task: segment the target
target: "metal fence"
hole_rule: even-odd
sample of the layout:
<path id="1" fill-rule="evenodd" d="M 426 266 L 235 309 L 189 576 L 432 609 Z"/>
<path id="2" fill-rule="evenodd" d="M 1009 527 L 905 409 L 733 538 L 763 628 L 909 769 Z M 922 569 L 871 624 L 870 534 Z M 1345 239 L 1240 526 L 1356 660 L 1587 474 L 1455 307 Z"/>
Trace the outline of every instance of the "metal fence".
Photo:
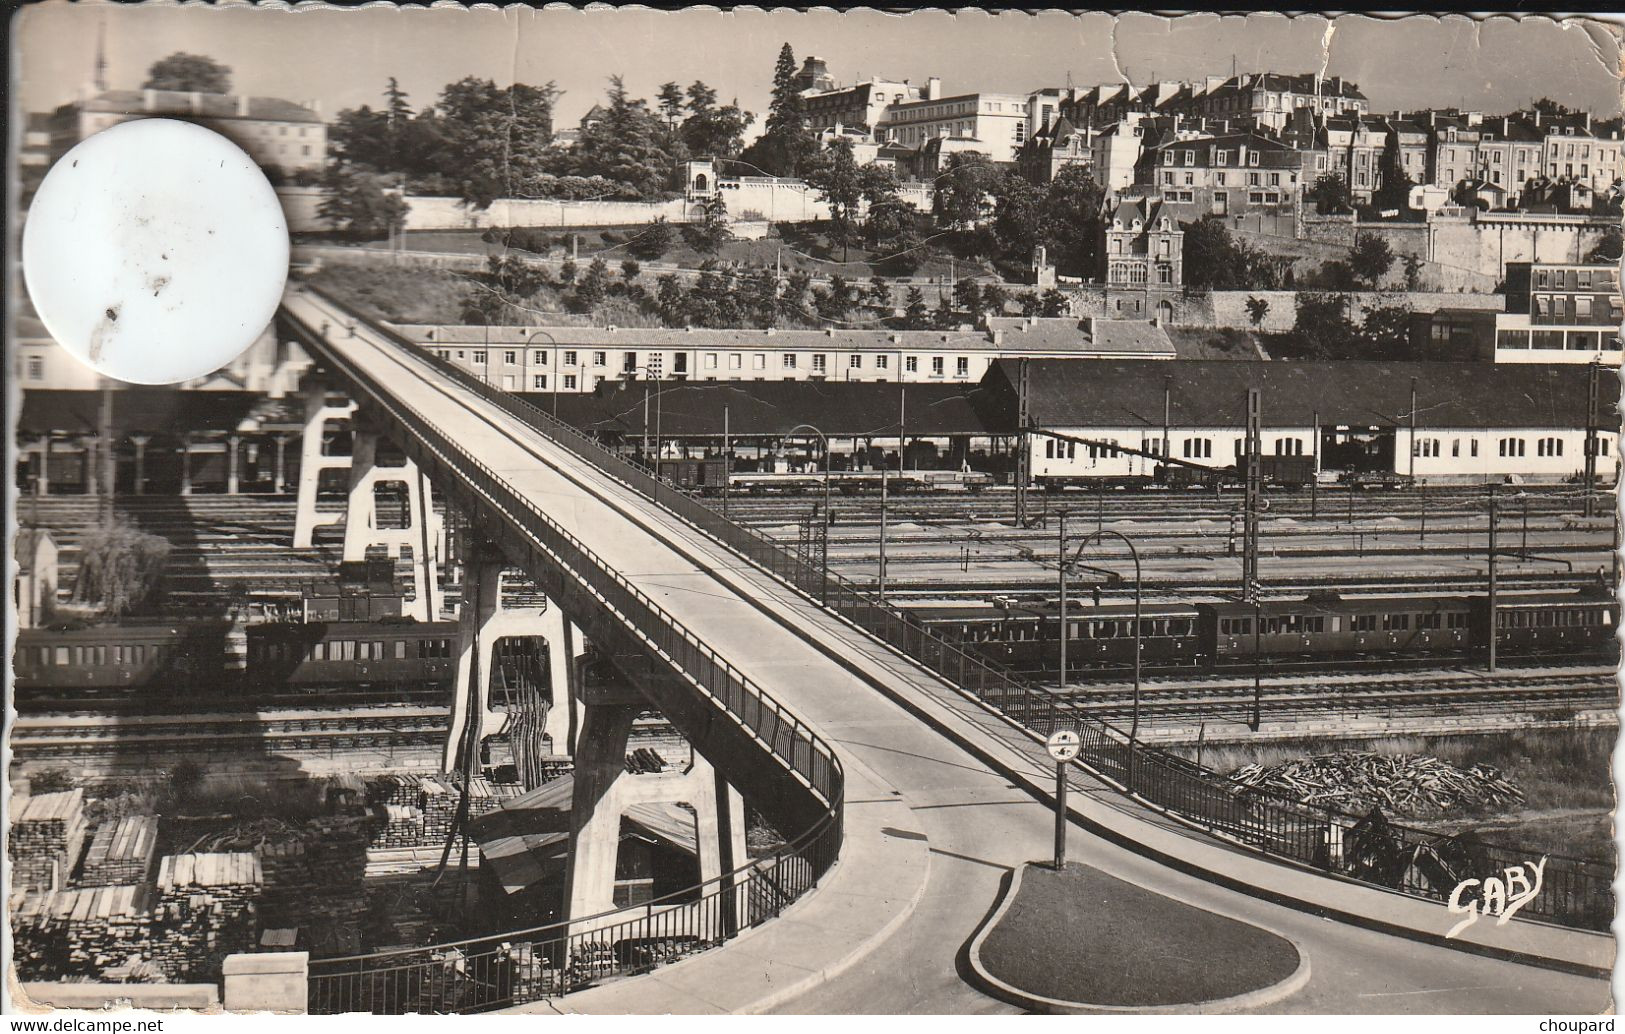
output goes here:
<path id="1" fill-rule="evenodd" d="M 435 947 L 311 962 L 311 1012 L 477 1011 L 561 993 L 606 977 L 636 973 L 720 942 L 742 928 L 768 919 L 815 885 L 839 856 L 845 776 L 831 747 L 657 604 L 506 482 L 424 414 L 389 393 L 369 375 L 329 347 L 320 350 L 388 410 L 495 511 L 524 532 L 549 561 L 586 590 L 653 653 L 664 658 L 747 730 L 828 808 L 821 820 L 768 862 L 758 862 L 655 903 L 590 919 Z M 313 345 L 322 340 L 307 326 L 304 332 Z M 515 952 L 522 936 L 527 950 Z"/>
<path id="2" fill-rule="evenodd" d="M 742 931 L 769 921 L 812 888 L 835 861 L 842 837 L 838 816 L 834 811 L 814 828 L 776 854 L 685 891 L 594 917 L 419 948 L 311 961 L 307 1007 L 311 1014 L 475 1013 L 515 1007 L 643 972 L 724 943 Z"/>
<path id="3" fill-rule="evenodd" d="M 694 525 L 989 706 L 1039 734 L 1065 725 L 1083 732 L 1082 766 L 1109 778 L 1146 801 L 1203 828 L 1260 851 L 1333 874 L 1436 900 L 1449 895 L 1413 864 L 1395 872 L 1370 867 L 1346 856 L 1341 848 L 1362 817 L 1256 790 L 1245 790 L 1218 773 L 1134 740 L 1110 723 L 1082 712 L 1068 699 L 936 633 L 910 615 L 762 533 L 731 521 L 705 500 L 681 490 L 593 438 L 514 395 L 487 384 L 396 334 L 398 344 L 622 483 Z M 1519 914 L 1568 926 L 1606 931 L 1613 917 L 1613 865 L 1551 854 L 1546 861 L 1541 891 Z M 1507 866 L 1538 861 L 1541 854 L 1458 836 L 1452 840 L 1473 878 L 1502 877 Z M 1386 828 L 1393 857 L 1417 857 L 1440 848 L 1450 837 L 1389 823 Z"/>

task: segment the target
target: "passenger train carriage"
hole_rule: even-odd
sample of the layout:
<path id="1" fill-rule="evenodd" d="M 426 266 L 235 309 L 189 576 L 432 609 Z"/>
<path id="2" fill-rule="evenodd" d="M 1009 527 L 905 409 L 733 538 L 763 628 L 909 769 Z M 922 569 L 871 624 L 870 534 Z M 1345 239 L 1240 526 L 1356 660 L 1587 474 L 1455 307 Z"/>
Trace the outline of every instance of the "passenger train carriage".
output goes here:
<path id="1" fill-rule="evenodd" d="M 1483 595 L 1379 596 L 1343 597 L 1333 593 L 1314 593 L 1304 597 L 1252 603 L 1220 601 L 1191 604 L 1145 604 L 1142 609 L 1141 661 L 1144 669 L 1214 669 L 1252 665 L 1254 657 L 1285 662 L 1389 659 L 1459 660 L 1487 649 L 1488 601 Z M 1499 652 L 1506 657 L 1614 656 L 1618 602 L 1597 592 L 1573 592 L 1505 593 L 1498 600 Z M 1058 607 L 1053 602 L 1034 606 L 942 606 L 914 608 L 914 616 L 942 634 L 972 644 L 981 654 L 1024 673 L 1053 673 L 1059 666 Z M 1114 602 L 1098 605 L 1082 600 L 1068 604 L 1068 670 L 1125 670 L 1132 667 L 1134 655 L 1133 605 Z"/>

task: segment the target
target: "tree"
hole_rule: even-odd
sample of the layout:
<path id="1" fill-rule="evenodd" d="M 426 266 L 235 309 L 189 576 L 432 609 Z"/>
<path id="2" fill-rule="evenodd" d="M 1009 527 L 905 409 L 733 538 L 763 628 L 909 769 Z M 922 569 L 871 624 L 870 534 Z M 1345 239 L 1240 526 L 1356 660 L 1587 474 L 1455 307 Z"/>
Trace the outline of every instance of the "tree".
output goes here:
<path id="1" fill-rule="evenodd" d="M 553 110 L 559 91 L 553 82 L 538 87 L 518 82 L 504 89 L 488 79 L 466 77 L 443 88 L 430 125 L 440 144 L 434 151 L 434 162 L 467 205 L 481 210 L 498 198 L 514 196 L 519 186 L 531 182 L 548 173 L 555 154 L 550 150 Z"/>
<path id="2" fill-rule="evenodd" d="M 1363 320 L 1361 329 L 1366 351 L 1364 358 L 1397 360 L 1407 358 L 1409 351 L 1409 333 L 1411 310 L 1407 305 L 1378 306 L 1368 311 Z"/>
<path id="3" fill-rule="evenodd" d="M 703 203 L 702 223 L 697 226 L 685 226 L 682 231 L 685 242 L 697 251 L 707 255 L 714 255 L 724 243 L 733 237 L 727 226 L 727 212 L 725 200 L 718 193 L 706 199 Z"/>
<path id="4" fill-rule="evenodd" d="M 1104 238 L 1102 227 L 1104 193 L 1083 165 L 1067 165 L 1054 177 L 1046 193 L 1043 217 L 1051 261 L 1061 270 L 1077 275 L 1093 275 L 1100 266 L 1099 249 Z"/>
<path id="5" fill-rule="evenodd" d="M 1014 170 L 1007 170 L 994 187 L 995 210 L 993 228 L 1002 252 L 1011 258 L 1024 259 L 1030 258 L 1036 245 L 1040 242 L 1044 216 L 1045 191 Z"/>
<path id="6" fill-rule="evenodd" d="M 149 66 L 147 78 L 142 89 L 223 94 L 231 92 L 231 69 L 206 56 L 175 52 Z"/>
<path id="7" fill-rule="evenodd" d="M 1586 261 L 1591 263 L 1602 262 L 1617 262 L 1625 251 L 1625 242 L 1622 238 L 1621 229 L 1617 226 L 1609 226 L 1597 244 L 1587 253 Z"/>
<path id="8" fill-rule="evenodd" d="M 1260 297 L 1250 296 L 1245 303 L 1249 316 L 1250 321 L 1255 328 L 1260 328 L 1269 311 L 1270 305 L 1268 300 Z"/>
<path id="9" fill-rule="evenodd" d="M 656 309 L 664 325 L 671 327 L 679 327 L 684 325 L 685 303 L 685 292 L 676 275 L 668 273 L 659 277 L 657 283 Z"/>
<path id="10" fill-rule="evenodd" d="M 979 315 L 982 310 L 983 302 L 981 288 L 977 281 L 971 278 L 964 278 L 955 284 L 954 291 L 955 304 L 962 310 L 970 313 L 974 317 Z"/>
<path id="11" fill-rule="evenodd" d="M 867 292 L 868 303 L 872 306 L 889 312 L 893 307 L 892 285 L 884 277 L 877 275 L 871 278 Z"/>
<path id="12" fill-rule="evenodd" d="M 1037 316 L 1041 310 L 1042 303 L 1038 295 L 1034 292 L 1023 292 L 1018 299 L 1022 315 L 1026 317 Z"/>
<path id="13" fill-rule="evenodd" d="M 1066 295 L 1057 289 L 1051 288 L 1044 292 L 1040 299 L 1041 315 L 1045 317 L 1059 317 L 1066 316 L 1070 310 L 1070 305 Z"/>
<path id="14" fill-rule="evenodd" d="M 994 283 L 984 286 L 981 293 L 982 310 L 994 316 L 1003 316 L 1007 301 L 1007 292 L 1001 284 Z"/>
<path id="15" fill-rule="evenodd" d="M 907 291 L 904 313 L 904 323 L 905 329 L 928 329 L 930 320 L 927 306 L 922 291 L 916 286 L 910 286 Z"/>
<path id="16" fill-rule="evenodd" d="M 620 75 L 610 76 L 606 107 L 601 105 L 601 116 L 595 122 L 584 118 L 577 143 L 572 152 L 575 172 L 580 175 L 600 176 L 609 181 L 626 184 L 644 198 L 654 197 L 663 191 L 669 182 L 673 166 L 672 156 L 666 145 L 666 135 L 656 115 L 649 111 L 644 100 L 630 97 Z"/>
<path id="17" fill-rule="evenodd" d="M 1222 218 L 1210 216 L 1183 225 L 1182 265 L 1184 281 L 1187 286 L 1199 289 L 1222 290 L 1237 289 L 1241 284 L 1241 272 L 1238 268 L 1238 257 L 1236 245 Z"/>
<path id="18" fill-rule="evenodd" d="M 1389 152 L 1385 157 L 1381 184 L 1373 196 L 1374 205 L 1380 209 L 1396 209 L 1402 213 L 1409 211 L 1409 195 L 1416 182 L 1398 165 L 1397 152 Z"/>
<path id="19" fill-rule="evenodd" d="M 753 273 L 743 284 L 742 307 L 756 326 L 762 329 L 776 328 L 781 319 L 784 306 L 780 296 L 781 284 L 779 278 L 771 268 L 763 268 Z"/>
<path id="20" fill-rule="evenodd" d="M 81 538 L 79 548 L 79 569 L 73 592 L 74 602 L 95 606 L 104 617 L 116 619 L 125 616 L 158 599 L 161 594 L 164 574 L 170 551 L 168 540 L 141 531 L 122 523 L 115 522 L 90 529 Z"/>
<path id="21" fill-rule="evenodd" d="M 795 83 L 797 68 L 792 49 L 787 41 L 781 48 L 775 66 L 771 100 L 763 134 L 743 153 L 743 160 L 775 176 L 797 176 L 803 165 L 817 150 L 817 142 L 806 126 L 803 102 Z"/>
<path id="22" fill-rule="evenodd" d="M 1308 197 L 1315 202 L 1317 213 L 1322 215 L 1333 214 L 1347 214 L 1352 212 L 1351 199 L 1347 184 L 1339 174 L 1326 174 L 1318 177 L 1308 193 Z"/>
<path id="23" fill-rule="evenodd" d="M 987 155 L 976 152 L 966 152 L 952 155 L 943 174 L 938 178 L 934 198 L 934 212 L 939 222 L 957 228 L 967 228 L 981 221 L 991 211 L 987 197 L 1002 175 Z"/>
<path id="24" fill-rule="evenodd" d="M 660 113 L 666 124 L 668 139 L 675 139 L 677 128 L 680 123 L 684 105 L 684 97 L 682 88 L 676 81 L 668 81 L 661 86 L 657 95 L 657 100 Z"/>
<path id="25" fill-rule="evenodd" d="M 1393 265 L 1394 256 L 1388 243 L 1384 238 L 1371 234 L 1362 233 L 1357 236 L 1349 261 L 1349 265 L 1355 276 L 1370 289 L 1375 290 L 1381 280 Z"/>
<path id="26" fill-rule="evenodd" d="M 387 190 L 379 174 L 354 171 L 336 165 L 331 168 L 322 200 L 318 206 L 318 215 L 336 228 L 341 233 L 356 240 L 371 240 L 389 236 L 403 227 L 410 207 L 397 191 Z"/>
<path id="27" fill-rule="evenodd" d="M 687 100 L 688 115 L 681 127 L 679 137 L 682 147 L 690 155 L 696 157 L 731 158 L 739 154 L 743 146 L 743 134 L 756 117 L 734 104 L 716 107 L 716 92 L 702 81 L 696 81 L 688 87 Z"/>
<path id="28" fill-rule="evenodd" d="M 1304 292 L 1299 294 L 1293 334 L 1306 357 L 1316 359 L 1344 359 L 1357 358 L 1361 351 L 1360 333 L 1348 318 L 1346 300 L 1343 295 Z"/>
<path id="29" fill-rule="evenodd" d="M 893 169 L 888 166 L 872 163 L 858 168 L 861 196 L 868 206 L 865 224 L 866 236 L 872 246 L 878 246 L 917 224 L 919 212 L 913 204 L 902 199 L 899 194 L 899 182 Z"/>
<path id="30" fill-rule="evenodd" d="M 660 216 L 628 241 L 627 249 L 632 255 L 645 260 L 657 260 L 669 251 L 675 240 L 675 232 L 664 216 Z"/>
<path id="31" fill-rule="evenodd" d="M 863 197 L 863 182 L 853 155 L 852 143 L 842 138 L 807 163 L 806 183 L 818 192 L 818 199 L 829 206 L 833 238 L 843 246 L 843 263 L 849 257 L 848 248 L 857 209 Z"/>
<path id="32" fill-rule="evenodd" d="M 1421 278 L 1421 269 L 1424 261 L 1416 254 L 1407 254 L 1403 260 L 1403 272 L 1406 291 L 1415 291 L 1419 289 Z"/>
<path id="33" fill-rule="evenodd" d="M 579 313 L 591 312 L 603 302 L 608 293 L 609 280 L 608 267 L 602 257 L 595 257 L 584 274 L 580 277 L 569 299 L 569 306 L 572 311 Z"/>
<path id="34" fill-rule="evenodd" d="M 905 276 L 910 275 L 918 269 L 925 259 L 926 242 L 913 229 L 904 229 L 880 246 L 877 253 L 878 264 L 892 275 Z"/>
<path id="35" fill-rule="evenodd" d="M 641 272 L 641 266 L 636 259 L 628 258 L 621 263 L 621 271 L 623 280 L 628 284 L 636 281 Z"/>

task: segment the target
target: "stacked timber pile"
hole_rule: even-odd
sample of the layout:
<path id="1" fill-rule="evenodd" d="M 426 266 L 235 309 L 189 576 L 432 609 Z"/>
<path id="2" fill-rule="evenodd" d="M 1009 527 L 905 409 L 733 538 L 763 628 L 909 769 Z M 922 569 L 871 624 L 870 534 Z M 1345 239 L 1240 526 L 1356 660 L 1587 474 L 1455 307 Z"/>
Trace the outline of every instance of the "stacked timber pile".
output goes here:
<path id="1" fill-rule="evenodd" d="M 264 924 L 282 927 L 308 929 L 320 926 L 354 927 L 367 910 L 363 882 L 373 821 L 364 817 L 333 816 L 309 821 L 297 838 L 267 843 L 254 849 L 264 872 L 265 892 L 259 909 Z"/>
<path id="2" fill-rule="evenodd" d="M 1414 817 L 1432 817 L 1451 812 L 1497 808 L 1523 801 L 1523 792 L 1491 766 L 1478 764 L 1461 770 L 1433 756 L 1413 754 L 1388 755 L 1362 752 L 1344 752 L 1301 758 L 1267 768 L 1254 764 L 1238 769 L 1230 778 L 1248 789 L 1268 790 L 1307 803 L 1363 814 L 1378 806 L 1387 812 Z"/>
<path id="3" fill-rule="evenodd" d="M 8 839 L 8 853 L 11 863 L 11 887 L 18 889 L 57 890 L 65 885 L 81 854 L 87 830 L 83 789 L 76 789 L 33 796 L 16 803 Z"/>
<path id="4" fill-rule="evenodd" d="M 668 767 L 666 761 L 657 751 L 647 748 L 639 748 L 626 756 L 626 771 L 631 774 L 656 773 L 664 772 Z"/>
<path id="5" fill-rule="evenodd" d="M 220 962 L 227 954 L 252 950 L 259 936 L 256 927 L 257 900 L 263 891 L 264 875 L 256 855 L 248 852 L 167 855 L 161 861 L 158 885 L 160 896 L 156 907 L 153 958 L 170 980 L 178 982 L 207 982 L 220 978 Z"/>
<path id="6" fill-rule="evenodd" d="M 115 821 L 105 822 L 97 828 L 90 845 L 79 881 L 80 886 L 90 887 L 145 883 L 150 879 L 157 852 L 158 817 L 150 815 L 130 815 Z"/>
<path id="7" fill-rule="evenodd" d="M 161 978 L 148 960 L 152 947 L 151 889 L 139 884 L 23 893 L 11 909 L 14 956 L 19 978 L 26 981 L 46 981 L 89 976 L 106 982 L 145 982 Z"/>
<path id="8" fill-rule="evenodd" d="M 392 803 L 383 803 L 374 807 L 381 812 L 383 823 L 370 840 L 369 846 L 378 848 L 423 846 L 424 838 L 424 818 L 422 810 L 415 806 Z"/>

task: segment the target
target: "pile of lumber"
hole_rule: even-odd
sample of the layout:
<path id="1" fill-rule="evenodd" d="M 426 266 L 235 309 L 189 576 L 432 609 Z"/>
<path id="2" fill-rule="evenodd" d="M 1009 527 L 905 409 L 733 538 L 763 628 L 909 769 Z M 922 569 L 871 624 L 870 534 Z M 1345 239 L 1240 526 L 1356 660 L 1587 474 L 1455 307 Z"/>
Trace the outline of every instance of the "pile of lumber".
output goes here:
<path id="1" fill-rule="evenodd" d="M 82 851 L 88 826 L 85 819 L 83 789 L 76 789 L 33 796 L 15 803 L 8 839 L 8 853 L 11 863 L 11 886 L 15 889 L 55 890 L 65 886 Z"/>
<path id="2" fill-rule="evenodd" d="M 1478 764 L 1463 770 L 1430 755 L 1408 754 L 1388 755 L 1363 752 L 1342 752 L 1301 758 L 1267 768 L 1254 764 L 1239 769 L 1230 778 L 1246 788 L 1272 791 L 1303 802 L 1363 814 L 1377 806 L 1390 813 L 1416 817 L 1432 817 L 1452 812 L 1498 808 L 1523 801 L 1523 792 L 1491 766 Z"/>
<path id="3" fill-rule="evenodd" d="M 667 763 L 659 753 L 652 749 L 646 748 L 639 748 L 626 756 L 626 771 L 631 774 L 658 773 L 664 772 L 667 767 Z"/>
<path id="4" fill-rule="evenodd" d="M 18 978 L 27 981 L 43 981 L 85 976 L 109 982 L 145 981 L 154 979 L 153 968 L 145 960 L 151 950 L 152 924 L 149 888 L 139 884 L 23 893 L 14 903 L 11 912 L 14 952 Z"/>
<path id="5" fill-rule="evenodd" d="M 220 978 L 220 961 L 230 953 L 252 950 L 257 941 L 256 903 L 263 889 L 263 870 L 255 855 L 247 852 L 166 855 L 160 864 L 153 958 L 172 982 L 207 982 Z"/>
<path id="6" fill-rule="evenodd" d="M 263 873 L 264 889 L 257 911 L 263 925 L 308 931 L 323 927 L 357 927 L 368 910 L 364 880 L 372 821 L 363 816 L 331 816 L 309 821 L 296 836 L 265 842 L 254 849 Z"/>
<path id="7" fill-rule="evenodd" d="M 416 806 L 391 803 L 384 803 L 375 806 L 383 820 L 382 826 L 371 836 L 370 847 L 413 847 L 422 845 L 424 837 L 424 818 L 422 810 Z"/>
<path id="8" fill-rule="evenodd" d="M 78 882 L 80 886 L 91 887 L 146 883 L 151 877 L 157 850 L 158 817 L 150 815 L 130 815 L 114 821 L 104 822 L 96 830 L 85 858 L 83 869 Z"/>

